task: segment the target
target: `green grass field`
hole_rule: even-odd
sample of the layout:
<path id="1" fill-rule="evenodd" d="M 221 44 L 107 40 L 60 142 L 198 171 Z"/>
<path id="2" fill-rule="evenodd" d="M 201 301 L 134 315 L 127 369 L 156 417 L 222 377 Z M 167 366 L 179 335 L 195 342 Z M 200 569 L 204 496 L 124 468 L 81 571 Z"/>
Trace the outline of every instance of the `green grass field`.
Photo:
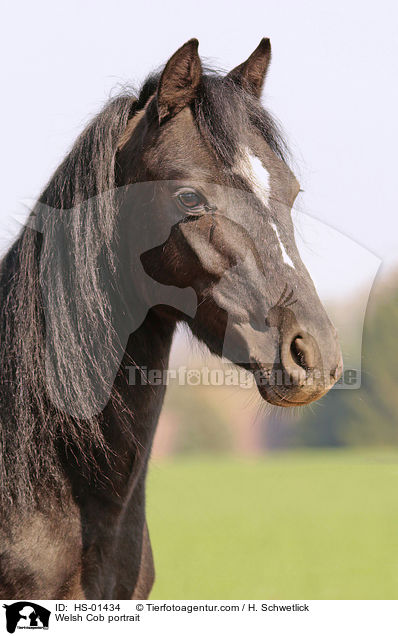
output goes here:
<path id="1" fill-rule="evenodd" d="M 398 599 L 398 452 L 369 449 L 365 451 L 314 451 L 274 454 L 253 461 L 222 457 L 195 457 L 152 463 L 149 475 L 147 510 L 157 574 L 157 579 L 151 597 L 160 599 Z"/>

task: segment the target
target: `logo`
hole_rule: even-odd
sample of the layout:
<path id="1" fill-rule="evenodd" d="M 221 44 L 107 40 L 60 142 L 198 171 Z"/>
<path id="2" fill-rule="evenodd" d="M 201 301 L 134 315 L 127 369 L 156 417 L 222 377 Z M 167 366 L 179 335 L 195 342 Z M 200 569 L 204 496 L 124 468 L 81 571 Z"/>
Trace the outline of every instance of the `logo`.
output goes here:
<path id="1" fill-rule="evenodd" d="M 47 609 L 39 605 L 32 602 L 19 601 L 8 605 L 4 604 L 3 606 L 6 610 L 6 627 L 8 632 L 12 634 L 17 629 L 48 629 L 49 619 L 51 612 Z"/>

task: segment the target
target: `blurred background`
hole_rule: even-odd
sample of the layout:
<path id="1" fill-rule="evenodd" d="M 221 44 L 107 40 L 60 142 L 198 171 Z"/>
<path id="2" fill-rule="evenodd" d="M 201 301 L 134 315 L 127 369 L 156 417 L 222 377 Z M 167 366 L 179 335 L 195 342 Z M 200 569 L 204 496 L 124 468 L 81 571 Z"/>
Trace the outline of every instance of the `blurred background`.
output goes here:
<path id="1" fill-rule="evenodd" d="M 244 3 L 153 1 L 148 6 L 123 0 L 49 3 L 4 2 L 2 27 L 3 93 L 0 124 L 2 129 L 0 239 L 3 253 L 25 220 L 28 208 L 81 130 L 111 94 L 127 83 L 139 86 L 149 72 L 161 64 L 187 39 L 197 36 L 204 61 L 227 70 L 245 60 L 264 35 L 271 38 L 273 58 L 264 93 L 264 104 L 281 122 L 294 157 L 294 168 L 304 191 L 293 212 L 299 249 L 341 337 L 346 370 L 355 369 L 359 382 L 335 389 L 314 405 L 292 411 L 267 409 L 254 388 L 171 381 L 154 445 L 149 475 L 147 508 L 157 572 L 152 598 L 232 599 L 237 598 L 397 598 L 398 576 L 398 265 L 396 160 L 398 96 L 397 70 L 398 9 L 394 1 L 366 2 L 248 0 Z M 226 363 L 211 357 L 181 329 L 174 342 L 171 364 L 172 369 L 223 369 Z"/>

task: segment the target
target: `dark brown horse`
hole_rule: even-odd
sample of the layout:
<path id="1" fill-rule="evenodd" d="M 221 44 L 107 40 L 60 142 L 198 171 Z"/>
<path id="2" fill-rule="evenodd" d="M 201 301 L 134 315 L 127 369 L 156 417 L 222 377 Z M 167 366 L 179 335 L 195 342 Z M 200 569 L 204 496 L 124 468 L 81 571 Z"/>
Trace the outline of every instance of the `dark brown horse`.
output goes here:
<path id="1" fill-rule="evenodd" d="M 44 190 L 23 231 L 1 263 L 1 357 L 0 520 L 0 597 L 119 599 L 148 597 L 155 575 L 145 516 L 145 480 L 149 454 L 165 391 L 164 383 L 129 385 L 129 369 L 167 370 L 170 347 L 177 323 L 185 320 L 195 336 L 214 352 L 254 373 L 262 397 L 273 405 L 286 406 L 305 404 L 326 393 L 341 374 L 341 356 L 336 336 L 296 248 L 290 212 L 300 186 L 287 164 L 285 146 L 270 116 L 261 106 L 260 95 L 270 59 L 270 41 L 264 39 L 249 58 L 225 77 L 202 69 L 195 39 L 188 42 L 171 57 L 160 76 L 150 76 L 137 97 L 127 93 L 111 101 L 85 130 Z"/>

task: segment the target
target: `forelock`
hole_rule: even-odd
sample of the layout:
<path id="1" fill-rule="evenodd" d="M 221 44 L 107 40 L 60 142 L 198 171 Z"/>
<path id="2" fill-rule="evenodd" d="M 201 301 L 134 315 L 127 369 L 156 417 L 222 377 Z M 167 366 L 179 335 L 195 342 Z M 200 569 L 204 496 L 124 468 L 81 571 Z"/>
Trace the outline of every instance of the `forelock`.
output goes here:
<path id="1" fill-rule="evenodd" d="M 245 90 L 238 86 L 229 78 L 221 76 L 214 72 L 209 72 L 203 75 L 202 82 L 197 98 L 192 106 L 194 116 L 201 133 L 209 142 L 223 163 L 229 167 L 233 166 L 242 146 L 247 146 L 247 136 L 250 129 L 257 131 L 275 154 L 284 162 L 288 164 L 289 152 L 278 125 L 268 112 L 264 109 L 258 99 L 249 94 Z"/>

